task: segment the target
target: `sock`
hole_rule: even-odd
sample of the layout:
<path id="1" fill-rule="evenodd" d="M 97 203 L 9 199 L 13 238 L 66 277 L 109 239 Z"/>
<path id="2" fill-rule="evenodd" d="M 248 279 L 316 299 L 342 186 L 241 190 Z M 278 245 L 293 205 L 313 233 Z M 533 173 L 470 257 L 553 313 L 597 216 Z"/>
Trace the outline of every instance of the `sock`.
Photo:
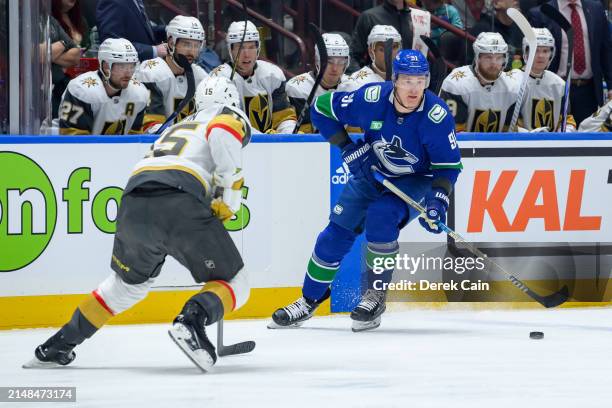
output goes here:
<path id="1" fill-rule="evenodd" d="M 397 241 L 389 243 L 376 243 L 370 242 L 367 244 L 366 255 L 366 270 L 368 281 L 367 289 L 383 290 L 383 284 L 391 282 L 393 273 L 395 268 L 395 258 L 399 251 L 399 246 Z M 393 265 L 389 269 L 384 266 L 388 266 Z"/>

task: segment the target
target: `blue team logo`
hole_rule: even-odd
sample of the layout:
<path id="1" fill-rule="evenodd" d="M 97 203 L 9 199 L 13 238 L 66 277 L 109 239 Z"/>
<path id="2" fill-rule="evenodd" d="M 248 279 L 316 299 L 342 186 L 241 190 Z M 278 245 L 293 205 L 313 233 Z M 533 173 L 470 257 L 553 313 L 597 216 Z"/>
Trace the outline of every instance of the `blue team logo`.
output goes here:
<path id="1" fill-rule="evenodd" d="M 417 163 L 419 160 L 416 156 L 403 148 L 401 139 L 399 136 L 393 135 L 391 142 L 386 141 L 383 136 L 380 140 L 371 143 L 378 158 L 385 168 L 396 174 L 407 174 L 414 173 L 413 165 Z"/>

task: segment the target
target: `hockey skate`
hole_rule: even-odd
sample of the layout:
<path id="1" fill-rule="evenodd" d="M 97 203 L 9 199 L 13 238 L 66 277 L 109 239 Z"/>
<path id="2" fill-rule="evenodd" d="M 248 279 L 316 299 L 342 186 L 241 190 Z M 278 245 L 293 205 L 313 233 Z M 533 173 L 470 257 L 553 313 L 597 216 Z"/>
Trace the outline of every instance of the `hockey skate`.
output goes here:
<path id="1" fill-rule="evenodd" d="M 307 320 L 311 318 L 316 310 L 324 300 L 325 301 L 330 295 L 332 291 L 328 288 L 323 297 L 317 301 L 313 301 L 304 297 L 302 297 L 285 307 L 277 309 L 272 316 L 273 321 L 269 323 L 267 327 L 270 329 L 280 329 L 300 326 Z"/>
<path id="2" fill-rule="evenodd" d="M 206 334 L 205 325 L 207 318 L 203 310 L 199 305 L 188 302 L 181 314 L 176 317 L 173 323 L 173 327 L 168 331 L 169 335 L 172 339 L 187 356 L 190 360 L 204 372 L 208 372 L 216 362 L 217 358 L 214 345 L 211 343 Z"/>
<path id="3" fill-rule="evenodd" d="M 35 357 L 30 361 L 21 366 L 26 369 L 33 368 L 54 368 L 68 365 L 77 357 L 73 349 L 75 345 L 68 344 L 65 340 L 62 330 L 61 330 L 44 343 L 36 348 L 34 353 Z"/>
<path id="4" fill-rule="evenodd" d="M 352 328 L 352 332 L 358 332 L 375 329 L 380 326 L 381 320 L 381 316 L 386 309 L 386 292 L 372 289 L 368 289 L 363 296 L 360 302 L 353 310 L 350 316 L 353 321 Z"/>

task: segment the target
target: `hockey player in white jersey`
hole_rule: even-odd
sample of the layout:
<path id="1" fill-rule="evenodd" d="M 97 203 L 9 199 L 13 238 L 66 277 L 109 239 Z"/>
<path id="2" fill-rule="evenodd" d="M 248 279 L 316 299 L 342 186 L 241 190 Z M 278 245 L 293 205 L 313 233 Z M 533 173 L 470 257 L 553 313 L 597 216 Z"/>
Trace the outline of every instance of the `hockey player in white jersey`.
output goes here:
<path id="1" fill-rule="evenodd" d="M 607 104 L 602 107 L 591 116 L 583 120 L 580 124 L 578 128 L 580 132 L 612 132 L 612 99 Z"/>
<path id="2" fill-rule="evenodd" d="M 565 89 L 565 81 L 555 73 L 547 70 L 554 57 L 556 48 L 554 39 L 550 31 L 546 28 L 533 28 L 536 34 L 537 50 L 521 108 L 522 121 L 518 131 L 543 132 L 550 132 L 560 129 L 561 121 L 562 102 Z M 525 73 L 519 69 L 514 69 L 510 73 L 520 84 Z M 568 115 L 566 131 L 576 131 L 576 126 L 573 117 Z M 524 37 L 522 47 L 524 56 L 528 54 L 528 43 Z"/>
<path id="3" fill-rule="evenodd" d="M 238 91 L 230 81 L 224 78 L 212 78 L 199 86 L 196 96 L 197 113 L 180 123 L 168 128 L 154 144 L 151 153 L 137 163 L 125 189 L 117 217 L 117 228 L 111 260 L 111 274 L 77 308 L 69 321 L 56 334 L 35 349 L 35 358 L 23 367 L 53 367 L 70 364 L 75 358 L 74 348 L 93 335 L 114 316 L 128 309 L 145 297 L 159 274 L 167 255 L 171 255 L 190 271 L 195 281 L 204 284 L 201 290 L 187 301 L 169 332 L 170 336 L 196 365 L 206 372 L 217 360 L 215 348 L 206 335 L 205 327 L 217 322 L 226 314 L 240 307 L 247 301 L 250 292 L 241 256 L 222 223 L 240 208 L 243 181 L 241 150 L 250 140 L 251 128 L 245 115 L 239 109 Z"/>
<path id="4" fill-rule="evenodd" d="M 520 83 L 512 74 L 503 72 L 508 60 L 508 47 L 500 33 L 484 32 L 479 34 L 473 45 L 475 55 L 473 64 L 454 69 L 445 79 L 442 84 L 440 96 L 448 105 L 455 118 L 457 131 L 482 132 L 498 132 L 507 131 L 518 95 Z"/>
<path id="5" fill-rule="evenodd" d="M 142 62 L 140 69 L 136 76 L 151 92 L 150 102 L 145 117 L 145 129 L 153 134 L 177 108 L 186 95 L 188 86 L 185 71 L 178 63 L 179 56 L 184 56 L 192 67 L 196 87 L 202 81 L 209 76 L 198 64 L 194 64 L 205 42 L 205 32 L 198 18 L 178 15 L 172 19 L 166 27 L 167 40 L 169 53 L 165 58 L 156 58 Z M 195 111 L 195 102 L 193 98 L 178 115 L 174 122 L 178 122 Z"/>
<path id="6" fill-rule="evenodd" d="M 349 78 L 344 74 L 350 61 L 350 51 L 348 45 L 341 35 L 332 33 L 327 33 L 322 35 L 328 55 L 327 66 L 320 84 L 315 93 L 315 97 L 329 91 L 335 90 L 341 86 Z M 285 88 L 290 101 L 297 113 L 301 112 L 312 89 L 315 83 L 315 79 L 320 68 L 320 56 L 317 48 L 315 51 L 315 71 L 304 73 L 295 77 L 288 81 Z M 310 120 L 309 109 L 307 109 L 303 120 L 299 130 L 305 133 L 315 133 Z"/>
<path id="7" fill-rule="evenodd" d="M 349 80 L 343 83 L 339 86 L 339 90 L 348 92 L 353 91 L 368 83 L 385 81 L 387 68 L 384 55 L 385 49 L 385 42 L 390 39 L 393 40 L 392 55 L 392 60 L 401 48 L 401 36 L 395 27 L 387 25 L 375 25 L 370 32 L 367 40 L 369 57 L 372 62 L 350 75 Z"/>
<path id="8" fill-rule="evenodd" d="M 107 39 L 101 44 L 98 52 L 99 70 L 87 72 L 78 76 L 70 81 L 63 95 L 59 110 L 59 134 L 66 135 L 115 134 L 142 133 L 144 112 L 149 98 L 149 92 L 143 85 L 133 79 L 133 75 L 139 62 L 137 52 L 131 43 L 125 39 Z"/>
<path id="9" fill-rule="evenodd" d="M 234 63 L 236 67 L 233 80 L 240 93 L 243 109 L 249 118 L 252 126 L 262 133 L 291 133 L 297 121 L 296 111 L 290 103 L 285 90 L 286 79 L 284 74 L 279 67 L 269 62 L 257 59 L 260 51 L 260 39 L 258 30 L 252 22 L 247 22 L 245 31 L 245 21 L 238 21 L 230 24 L 226 39 L 231 62 L 223 64 L 211 71 L 210 75 L 231 78 Z M 238 55 L 244 32 L 244 43 Z"/>

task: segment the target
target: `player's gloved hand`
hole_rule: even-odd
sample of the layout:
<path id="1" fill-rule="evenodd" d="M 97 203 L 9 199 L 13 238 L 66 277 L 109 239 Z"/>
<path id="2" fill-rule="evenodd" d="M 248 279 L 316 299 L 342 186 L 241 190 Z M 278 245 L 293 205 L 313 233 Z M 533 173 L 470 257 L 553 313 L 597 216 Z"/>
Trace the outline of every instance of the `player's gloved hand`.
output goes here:
<path id="1" fill-rule="evenodd" d="M 449 200 L 448 196 L 444 190 L 440 188 L 433 188 L 425 197 L 425 206 L 427 219 L 423 216 L 419 217 L 419 223 L 428 231 L 435 234 L 438 234 L 442 232 L 438 225 L 439 222 L 446 223 L 446 214 L 449 204 Z"/>
<path id="2" fill-rule="evenodd" d="M 232 218 L 234 214 L 228 205 L 219 197 L 212 200 L 211 205 L 211 209 L 214 215 L 220 220 L 224 222 Z"/>
<path id="3" fill-rule="evenodd" d="M 361 140 L 357 141 L 359 142 L 347 144 L 342 151 L 342 158 L 355 178 L 365 178 L 375 184 L 376 181 L 372 173 L 371 167 L 377 164 L 378 160 L 372 149 L 371 145 Z"/>

